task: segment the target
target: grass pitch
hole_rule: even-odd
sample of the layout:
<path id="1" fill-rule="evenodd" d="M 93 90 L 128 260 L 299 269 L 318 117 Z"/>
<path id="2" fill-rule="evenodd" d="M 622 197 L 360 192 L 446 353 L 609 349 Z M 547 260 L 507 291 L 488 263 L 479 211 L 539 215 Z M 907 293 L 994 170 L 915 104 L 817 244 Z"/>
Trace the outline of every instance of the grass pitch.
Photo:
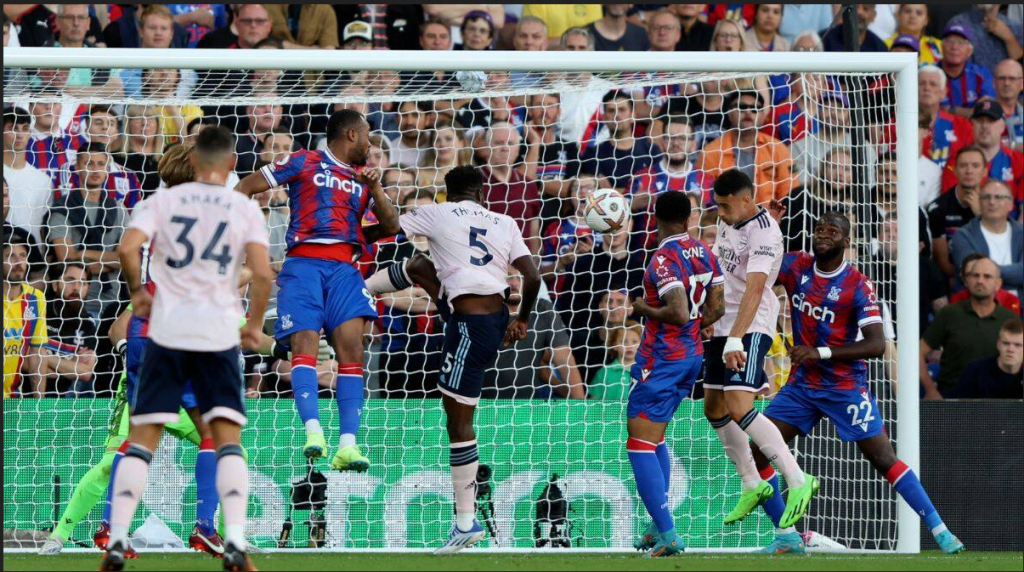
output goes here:
<path id="1" fill-rule="evenodd" d="M 463 554 L 445 558 L 422 554 L 304 554 L 286 553 L 257 555 L 252 558 L 260 570 L 324 571 L 329 570 L 464 571 L 475 570 L 547 571 L 607 571 L 630 570 L 658 571 L 749 570 L 839 571 L 898 570 L 935 572 L 960 570 L 973 571 L 1022 571 L 1022 553 L 968 553 L 950 558 L 934 551 L 918 555 L 813 555 L 802 557 L 774 557 L 728 554 L 688 554 L 666 559 L 647 559 L 639 555 L 617 554 L 602 555 L 596 554 Z M 50 557 L 42 557 L 30 554 L 4 555 L 2 569 L 32 571 L 69 570 L 95 570 L 99 563 L 99 553 L 76 553 Z M 175 554 L 143 554 L 142 559 L 129 563 L 126 570 L 183 571 L 221 570 L 219 561 L 201 555 Z"/>

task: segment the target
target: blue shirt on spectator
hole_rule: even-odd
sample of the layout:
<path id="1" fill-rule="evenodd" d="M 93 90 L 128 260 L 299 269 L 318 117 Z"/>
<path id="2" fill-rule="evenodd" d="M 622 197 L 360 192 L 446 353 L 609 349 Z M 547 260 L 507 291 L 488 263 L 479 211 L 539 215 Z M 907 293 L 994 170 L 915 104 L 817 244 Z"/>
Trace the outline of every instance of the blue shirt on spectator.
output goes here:
<path id="1" fill-rule="evenodd" d="M 214 16 L 214 23 L 212 28 L 203 26 L 199 24 L 192 24 L 184 27 L 187 34 L 187 47 L 194 48 L 205 34 L 214 29 L 222 28 L 228 26 L 226 5 L 222 4 L 166 4 L 167 8 L 171 11 L 172 15 L 178 15 L 192 12 L 197 10 L 204 9 L 212 12 Z"/>
<path id="2" fill-rule="evenodd" d="M 955 78 L 947 75 L 947 96 L 942 105 L 950 105 L 954 107 L 973 107 L 976 102 L 984 97 L 996 97 L 991 73 L 986 69 L 972 63 L 967 63 L 961 74 Z"/>
<path id="3" fill-rule="evenodd" d="M 834 18 L 830 4 L 786 4 L 778 32 L 791 43 L 803 32 L 810 31 L 824 30 L 832 24 Z"/>
<path id="4" fill-rule="evenodd" d="M 846 51 L 843 36 L 843 31 L 841 26 L 836 26 L 823 35 L 822 40 L 822 45 L 825 52 L 839 52 Z M 865 38 L 860 47 L 860 52 L 864 53 L 877 52 L 889 52 L 889 49 L 885 42 L 872 32 L 867 30 Z"/>
<path id="5" fill-rule="evenodd" d="M 624 190 L 630 187 L 634 175 L 647 168 L 656 160 L 660 159 L 662 153 L 661 149 L 647 138 L 635 139 L 634 145 L 631 149 L 621 150 L 616 147 L 614 141 L 609 140 L 587 150 L 581 158 L 581 172 L 591 173 L 612 179 L 615 187 Z"/>

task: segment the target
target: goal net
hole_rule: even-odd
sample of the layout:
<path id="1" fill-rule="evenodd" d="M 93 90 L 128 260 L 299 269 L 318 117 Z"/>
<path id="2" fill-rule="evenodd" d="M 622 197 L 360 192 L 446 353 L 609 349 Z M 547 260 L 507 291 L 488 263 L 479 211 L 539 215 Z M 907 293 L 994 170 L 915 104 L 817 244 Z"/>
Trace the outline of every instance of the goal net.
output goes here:
<path id="1" fill-rule="evenodd" d="M 402 211 L 445 198 L 444 175 L 456 165 L 481 165 L 488 179 L 485 202 L 518 220 L 545 278 L 530 338 L 503 351 L 488 377 L 476 420 L 482 466 L 478 510 L 490 532 L 483 549 L 628 549 L 647 523 L 625 452 L 625 405 L 641 326 L 630 317 L 630 298 L 641 294 L 646 257 L 657 247 L 652 204 L 662 192 L 685 192 L 692 198 L 691 234 L 713 245 L 718 223 L 711 186 L 718 174 L 734 165 L 752 176 L 759 203 L 782 202 L 786 249 L 809 251 L 813 222 L 825 210 L 842 209 L 855 223 L 848 259 L 873 279 L 893 340 L 885 359 L 871 361 L 870 382 L 881 410 L 850 412 L 856 419 L 882 415 L 906 462 L 916 464 L 916 376 L 908 358 L 896 361 L 897 259 L 904 291 L 915 287 L 917 249 L 898 248 L 897 229 L 913 234 L 914 199 L 898 206 L 897 196 L 915 192 L 916 138 L 896 111 L 916 113 L 909 59 L 815 54 L 700 54 L 700 63 L 624 54 L 471 55 L 308 53 L 212 51 L 191 54 L 49 49 L 4 53 L 5 288 L 4 363 L 4 539 L 7 548 L 31 548 L 59 519 L 78 482 L 119 440 L 109 440 L 123 365 L 108 336 L 129 301 L 116 263 L 109 257 L 135 205 L 164 186 L 156 169 L 162 156 L 209 124 L 227 125 L 237 136 L 239 179 L 302 150 L 324 149 L 327 117 L 340 107 L 363 111 L 372 129 L 369 165 L 382 169 L 386 193 Z M 247 535 L 262 548 L 413 549 L 435 548 L 446 535 L 454 514 L 446 437 L 437 388 L 444 324 L 424 292 L 414 288 L 378 299 L 379 318 L 367 334 L 366 401 L 359 441 L 373 465 L 366 475 L 335 473 L 323 462 L 310 468 L 302 454 L 304 431 L 292 399 L 289 362 L 246 355 L 249 424 L 243 434 L 252 484 Z M 800 527 L 834 550 L 916 550 L 917 525 L 884 480 L 824 423 L 794 445 L 804 469 L 821 477 L 823 488 Z M 703 414 L 700 387 L 677 413 L 666 438 L 672 457 L 670 504 L 681 536 L 692 549 L 748 549 L 770 543 L 773 525 L 760 510 L 738 526 L 721 523 L 738 496 L 740 482 Z M 136 544 L 167 549 L 189 534 L 195 520 L 194 443 L 164 436 L 135 524 Z M 589 229 L 580 214 L 588 193 L 618 188 L 634 210 L 627 228 L 604 234 Z M 288 195 L 276 189 L 257 197 L 266 215 L 275 269 L 284 261 Z M 420 237 L 402 237 L 374 245 L 361 262 L 366 275 L 428 248 Z M 788 302 L 781 291 L 783 311 L 775 346 L 766 364 L 776 392 L 787 379 Z M 321 417 L 329 443 L 339 435 L 330 360 L 320 367 Z M 73 530 L 70 541 L 89 545 L 103 509 L 100 502 Z M 914 345 L 913 302 L 899 315 Z M 907 388 L 897 406 L 897 379 Z M 61 256 L 84 264 L 60 265 Z"/>

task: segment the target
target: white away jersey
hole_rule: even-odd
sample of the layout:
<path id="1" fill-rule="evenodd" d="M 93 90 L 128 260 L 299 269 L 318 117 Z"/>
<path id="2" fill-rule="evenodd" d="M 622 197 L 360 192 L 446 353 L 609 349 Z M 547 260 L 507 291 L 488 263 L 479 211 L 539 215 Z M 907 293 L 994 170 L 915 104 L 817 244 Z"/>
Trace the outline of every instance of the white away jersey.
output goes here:
<path id="1" fill-rule="evenodd" d="M 224 351 L 240 344 L 239 324 L 244 316 L 242 303 L 238 293 L 238 279 L 247 243 L 268 245 L 268 236 L 263 216 L 256 202 L 226 187 L 203 183 L 188 183 L 159 191 L 136 207 L 128 227 L 140 230 L 151 238 L 149 275 L 157 286 L 150 318 L 149 337 L 158 344 L 169 349 L 209 352 Z"/>
<path id="2" fill-rule="evenodd" d="M 450 301 L 464 294 L 487 295 L 504 293 L 508 287 L 507 280 L 511 263 L 517 259 L 531 254 L 514 219 L 503 214 L 495 213 L 472 201 L 426 205 L 400 217 L 400 224 L 405 234 L 422 236 L 428 239 L 431 256 L 444 291 Z"/>
<path id="3" fill-rule="evenodd" d="M 734 226 L 720 222 L 714 251 L 725 277 L 725 315 L 714 325 L 716 338 L 728 336 L 733 328 L 746 287 L 748 273 L 763 273 L 768 274 L 756 315 L 747 333 L 761 333 L 771 336 L 775 334 L 780 305 L 778 298 L 772 290 L 780 270 L 783 259 L 783 238 L 779 226 L 766 210 L 762 209 L 754 217 Z"/>

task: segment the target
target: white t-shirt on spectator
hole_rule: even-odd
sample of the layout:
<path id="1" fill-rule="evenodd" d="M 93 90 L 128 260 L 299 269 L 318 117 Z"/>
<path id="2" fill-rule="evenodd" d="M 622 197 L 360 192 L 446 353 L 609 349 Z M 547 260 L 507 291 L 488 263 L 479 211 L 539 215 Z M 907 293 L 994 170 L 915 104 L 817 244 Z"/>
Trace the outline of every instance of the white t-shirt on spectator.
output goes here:
<path id="1" fill-rule="evenodd" d="M 1008 224 L 1003 233 L 999 234 L 991 232 L 982 224 L 980 226 L 989 248 L 989 257 L 998 265 L 1005 266 L 1013 264 L 1012 253 L 1012 231 Z"/>
<path id="2" fill-rule="evenodd" d="M 400 136 L 391 141 L 391 146 L 389 154 L 390 163 L 394 166 L 404 168 L 418 168 L 424 152 L 422 149 L 414 148 L 405 145 Z"/>
<path id="3" fill-rule="evenodd" d="M 918 174 L 920 178 L 919 185 L 919 200 L 920 206 L 927 208 L 934 200 L 938 198 L 941 192 L 941 188 L 942 168 L 927 157 L 921 156 L 919 159 Z"/>
<path id="4" fill-rule="evenodd" d="M 28 229 L 36 241 L 41 243 L 40 232 L 42 221 L 52 201 L 52 189 L 50 177 L 44 172 L 26 163 L 22 169 L 16 169 L 4 165 L 4 178 L 8 181 L 9 189 L 10 210 L 8 216 L 8 221 L 13 225 Z"/>
<path id="5" fill-rule="evenodd" d="M 599 129 L 603 122 L 603 106 L 602 101 L 604 97 L 613 86 L 608 82 L 596 77 L 589 80 L 587 91 L 567 91 L 560 94 L 559 136 L 562 141 L 580 144 L 589 126 L 593 123 Z M 595 137 L 607 138 L 607 132 L 602 130 L 602 134 L 598 135 L 599 131 L 595 131 Z M 599 145 L 604 139 L 595 141 Z"/>
<path id="6" fill-rule="evenodd" d="M 196 182 L 159 191 L 136 207 L 128 228 L 138 229 L 152 240 L 150 275 L 157 286 L 151 313 L 149 337 L 164 348 L 202 352 L 224 351 L 240 345 L 239 324 L 245 315 L 238 291 L 238 278 L 248 244 L 269 245 L 264 217 L 257 203 L 227 187 Z"/>
<path id="7" fill-rule="evenodd" d="M 900 5 L 896 4 L 875 4 L 876 17 L 872 24 L 869 26 L 869 30 L 883 40 L 888 38 L 894 34 L 897 28 L 896 11 Z"/>

